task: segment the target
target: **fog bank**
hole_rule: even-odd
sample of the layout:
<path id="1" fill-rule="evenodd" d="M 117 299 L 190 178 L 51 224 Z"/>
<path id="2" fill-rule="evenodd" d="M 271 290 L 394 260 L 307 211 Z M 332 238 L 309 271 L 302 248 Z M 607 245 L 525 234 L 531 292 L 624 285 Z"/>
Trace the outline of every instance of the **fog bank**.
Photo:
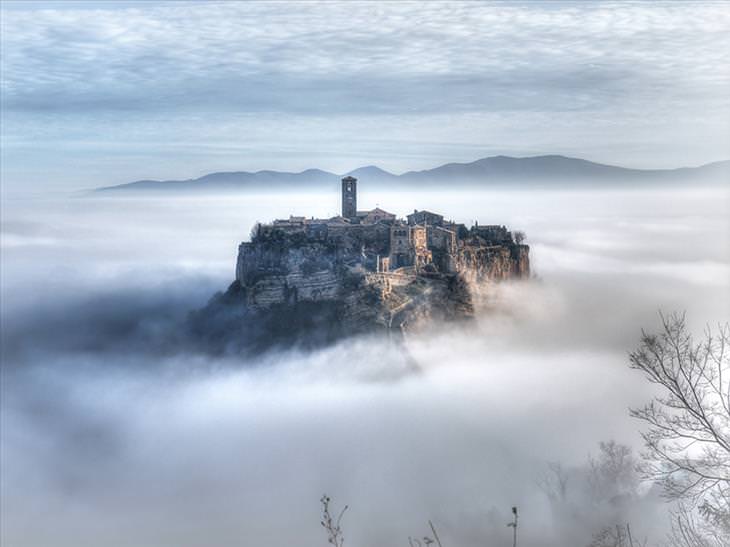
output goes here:
<path id="1" fill-rule="evenodd" d="M 343 521 L 347 545 L 405 545 L 409 536 L 423 536 L 431 518 L 445 545 L 504 545 L 512 505 L 520 507 L 523 544 L 556 546 L 588 544 L 597 527 L 631 520 L 637 534 L 659 540 L 666 525 L 667 509 L 646 486 L 631 504 L 584 504 L 592 518 L 560 515 L 537 484 L 548 461 L 559 461 L 577 474 L 601 440 L 613 439 L 638 448 L 637 424 L 628 418 L 627 407 L 645 402 L 652 391 L 627 365 L 626 353 L 637 344 L 641 328 L 656 328 L 658 310 L 686 310 L 692 327 L 727 319 L 730 296 L 730 210 L 727 193 L 539 192 L 369 195 L 363 187 L 362 204 L 405 214 L 415 207 L 435 210 L 462 222 L 502 223 L 527 233 L 536 279 L 486 288 L 479 295 L 479 316 L 472 328 L 444 326 L 434 332 L 408 337 L 403 347 L 375 338 L 354 339 L 314 352 L 275 352 L 257 357 L 214 357 L 175 350 L 168 336 L 179 320 L 232 280 L 236 248 L 255 221 L 296 214 L 325 215 L 337 212 L 337 195 L 280 197 L 133 200 L 75 199 L 4 202 L 2 224 L 2 541 L 4 545 L 315 545 L 326 541 L 319 519 L 319 497 L 326 491 L 338 506 L 351 505 Z"/>

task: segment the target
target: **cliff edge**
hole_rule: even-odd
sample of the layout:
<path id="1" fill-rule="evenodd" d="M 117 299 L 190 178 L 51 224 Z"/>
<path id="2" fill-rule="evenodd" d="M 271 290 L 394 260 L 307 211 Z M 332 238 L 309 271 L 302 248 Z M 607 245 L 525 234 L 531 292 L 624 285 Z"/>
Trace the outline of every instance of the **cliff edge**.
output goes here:
<path id="1" fill-rule="evenodd" d="M 254 226 L 250 242 L 240 243 L 236 267 L 236 279 L 225 293 L 217 294 L 206 307 L 191 316 L 191 327 L 194 334 L 220 350 L 261 349 L 274 345 L 320 345 L 350 335 L 379 331 L 398 336 L 439 321 L 469 320 L 474 314 L 472 288 L 477 284 L 527 278 L 530 274 L 529 247 L 521 242 L 524 236 L 510 232 L 505 226 L 475 224 L 468 228 L 433 212 L 416 210 L 402 219 L 380 208 L 358 212 L 356 205 L 356 179 L 347 176 L 342 182 L 342 215 L 326 219 L 292 217 Z"/>

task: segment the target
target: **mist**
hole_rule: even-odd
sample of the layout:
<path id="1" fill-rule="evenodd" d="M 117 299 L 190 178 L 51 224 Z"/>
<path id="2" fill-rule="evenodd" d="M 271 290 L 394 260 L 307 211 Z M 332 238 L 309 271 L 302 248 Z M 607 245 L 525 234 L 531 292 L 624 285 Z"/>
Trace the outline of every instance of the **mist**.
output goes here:
<path id="1" fill-rule="evenodd" d="M 363 208 L 378 206 L 403 216 L 413 208 L 437 210 L 459 222 L 501 224 L 527 232 L 534 279 L 477 288 L 477 319 L 472 326 L 438 325 L 398 344 L 376 337 L 353 338 L 318 350 L 218 356 L 188 350 L 179 338 L 179 322 L 232 281 L 236 249 L 255 222 L 296 214 L 319 216 L 336 214 L 338 194 L 280 196 L 252 195 L 139 199 L 72 197 L 5 200 L 2 213 L 2 544 L 7 545 L 190 545 L 325 545 L 318 500 L 326 492 L 336 507 L 350 505 L 343 521 L 347 546 L 406 545 L 409 536 L 422 537 L 432 519 L 444 545 L 506 545 L 511 506 L 519 506 L 522 545 L 587 545 L 600 527 L 630 522 L 637 535 L 658 542 L 666 531 L 669 508 L 648 484 L 631 503 L 591 505 L 579 490 L 581 472 L 600 441 L 613 439 L 640 451 L 639 424 L 628 417 L 628 408 L 646 403 L 653 391 L 627 364 L 627 353 L 638 344 L 641 329 L 657 329 L 660 311 L 686 311 L 692 330 L 727 319 L 730 296 L 730 200 L 727 191 L 526 191 L 369 194 L 363 183 L 360 199 Z M 569 469 L 582 514 L 557 514 L 539 483 L 549 461 Z"/>

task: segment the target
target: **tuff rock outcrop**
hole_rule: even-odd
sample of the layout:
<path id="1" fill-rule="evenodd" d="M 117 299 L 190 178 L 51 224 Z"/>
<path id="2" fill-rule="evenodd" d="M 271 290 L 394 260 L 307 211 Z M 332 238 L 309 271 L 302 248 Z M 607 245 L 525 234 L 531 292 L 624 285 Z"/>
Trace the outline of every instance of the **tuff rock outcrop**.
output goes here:
<path id="1" fill-rule="evenodd" d="M 314 236 L 298 230 L 267 230 L 258 228 L 251 241 L 240 244 L 236 268 L 236 279 L 226 291 L 215 296 L 205 308 L 191 315 L 191 330 L 208 345 L 220 351 L 262 350 L 274 345 L 311 347 L 329 343 L 347 336 L 378 331 L 399 337 L 411 331 L 448 321 L 468 321 L 474 314 L 472 290 L 479 285 L 529 277 L 529 246 L 516 243 L 504 227 L 475 227 L 462 233 L 448 253 L 435 252 L 427 263 L 392 269 L 382 267 L 385 261 L 362 243 L 362 226 L 349 235 L 347 228 L 331 238 L 321 232 Z M 377 252 L 387 251 L 387 242 L 375 241 Z"/>

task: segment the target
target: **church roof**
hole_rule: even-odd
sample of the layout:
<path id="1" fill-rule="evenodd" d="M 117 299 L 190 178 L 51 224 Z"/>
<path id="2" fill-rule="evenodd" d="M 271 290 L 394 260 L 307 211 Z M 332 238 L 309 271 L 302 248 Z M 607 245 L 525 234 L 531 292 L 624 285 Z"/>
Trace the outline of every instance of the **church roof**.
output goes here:
<path id="1" fill-rule="evenodd" d="M 435 216 L 443 218 L 443 215 L 426 210 L 414 210 L 414 212 L 406 216 L 410 217 L 417 214 L 423 214 Z"/>
<path id="2" fill-rule="evenodd" d="M 368 211 L 357 211 L 356 215 L 359 217 L 363 217 L 368 215 L 369 214 L 378 214 L 391 216 L 395 216 L 394 214 L 386 211 L 378 207 Z"/>
<path id="3" fill-rule="evenodd" d="M 346 219 L 340 215 L 338 215 L 327 220 L 326 222 L 329 224 L 337 224 L 348 225 L 350 224 L 349 220 Z"/>

